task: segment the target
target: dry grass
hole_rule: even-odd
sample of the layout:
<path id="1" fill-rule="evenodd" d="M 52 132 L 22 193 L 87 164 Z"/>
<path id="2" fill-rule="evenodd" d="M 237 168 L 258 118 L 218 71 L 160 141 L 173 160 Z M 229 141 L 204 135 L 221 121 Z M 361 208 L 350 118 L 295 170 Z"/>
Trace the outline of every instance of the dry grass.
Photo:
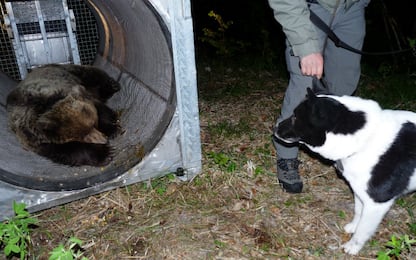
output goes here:
<path id="1" fill-rule="evenodd" d="M 352 218 L 352 197 L 348 187 L 336 174 L 333 168 L 325 165 L 305 153 L 301 154 L 301 173 L 305 182 L 304 192 L 296 195 L 288 194 L 282 191 L 275 178 L 275 155 L 270 142 L 271 128 L 278 112 L 285 83 L 280 81 L 271 73 L 257 73 L 246 71 L 219 76 L 203 71 L 199 83 L 201 94 L 200 102 L 201 132 L 203 147 L 203 172 L 190 182 L 180 182 L 170 176 L 146 184 L 141 183 L 121 188 L 47 210 L 39 213 L 40 224 L 33 234 L 34 254 L 40 259 L 46 259 L 50 250 L 73 235 L 84 241 L 85 255 L 90 259 L 286 259 L 374 259 L 377 253 L 393 234 L 410 234 L 406 223 L 410 223 L 409 215 L 404 207 L 397 205 L 389 212 L 371 242 L 367 244 L 357 258 L 345 256 L 339 246 L 350 238 L 341 228 Z M 240 75 L 252 73 L 250 77 L 244 77 L 244 88 L 235 88 L 241 81 Z M 413 259 L 416 255 L 416 248 L 405 254 L 404 258 Z M 414 196 L 405 198 L 406 203 L 415 205 Z M 215 163 L 216 156 L 223 156 L 227 160 Z M 244 95 L 238 93 L 243 89 Z"/>

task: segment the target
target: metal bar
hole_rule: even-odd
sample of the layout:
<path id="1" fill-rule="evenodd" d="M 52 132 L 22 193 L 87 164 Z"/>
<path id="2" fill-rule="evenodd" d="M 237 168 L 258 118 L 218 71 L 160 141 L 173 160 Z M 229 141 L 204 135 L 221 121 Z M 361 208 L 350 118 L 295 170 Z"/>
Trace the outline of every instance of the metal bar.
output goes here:
<path id="1" fill-rule="evenodd" d="M 14 36 L 12 41 L 14 50 L 15 50 L 17 62 L 21 79 L 25 78 L 27 74 L 27 70 L 28 58 L 27 53 L 24 52 L 25 49 L 24 49 L 20 40 L 20 36 L 18 31 L 14 14 L 11 2 L 6 2 L 5 4 L 8 15 L 7 17 L 9 21 L 8 22 L 12 29 L 13 34 Z"/>
<path id="2" fill-rule="evenodd" d="M 65 16 L 66 27 L 67 29 L 69 41 L 70 49 L 71 49 L 72 59 L 74 64 L 81 64 L 78 47 L 77 43 L 76 38 L 74 35 L 72 26 L 71 25 L 71 18 L 70 14 L 66 0 L 62 0 L 63 8 Z"/>
<path id="3" fill-rule="evenodd" d="M 35 0 L 35 5 L 39 21 L 39 24 L 43 40 L 44 48 L 48 63 L 51 63 L 52 59 L 51 54 L 52 56 L 51 52 L 48 39 L 43 16 L 39 1 L 40 0 Z"/>
<path id="4" fill-rule="evenodd" d="M 201 148 L 199 118 L 197 92 L 195 59 L 194 52 L 194 48 L 193 29 L 190 4 L 190 0 L 170 0 L 169 10 L 171 17 L 171 29 L 175 79 L 177 95 L 179 116 L 180 133 L 181 152 L 183 160 L 183 167 L 188 173 L 188 177 L 192 177 L 201 171 Z"/>

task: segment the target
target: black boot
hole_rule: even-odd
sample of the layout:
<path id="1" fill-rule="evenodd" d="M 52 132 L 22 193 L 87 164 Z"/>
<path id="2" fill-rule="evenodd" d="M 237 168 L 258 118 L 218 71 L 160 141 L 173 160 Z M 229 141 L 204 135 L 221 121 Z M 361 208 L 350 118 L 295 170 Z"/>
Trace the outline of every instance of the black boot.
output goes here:
<path id="1" fill-rule="evenodd" d="M 302 192 L 303 184 L 298 171 L 299 161 L 296 159 L 278 159 L 277 162 L 277 175 L 279 182 L 280 183 L 281 183 L 284 190 L 290 193 L 298 193 Z"/>

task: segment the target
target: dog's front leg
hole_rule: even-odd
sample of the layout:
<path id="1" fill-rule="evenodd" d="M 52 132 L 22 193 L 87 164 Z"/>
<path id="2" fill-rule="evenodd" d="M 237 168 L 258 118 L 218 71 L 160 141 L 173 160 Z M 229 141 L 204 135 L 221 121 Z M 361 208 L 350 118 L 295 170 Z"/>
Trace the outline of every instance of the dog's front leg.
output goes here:
<path id="1" fill-rule="evenodd" d="M 392 200 L 382 203 L 377 203 L 369 199 L 363 201 L 363 206 L 360 220 L 358 222 L 355 232 L 352 237 L 347 243 L 343 245 L 344 251 L 349 254 L 355 255 L 359 252 L 369 238 L 373 235 L 384 216 L 393 204 L 394 200 Z"/>
<path id="2" fill-rule="evenodd" d="M 363 206 L 363 204 L 360 198 L 354 193 L 354 216 L 352 221 L 344 226 L 344 229 L 346 232 L 351 234 L 355 232 L 358 224 L 361 218 Z"/>

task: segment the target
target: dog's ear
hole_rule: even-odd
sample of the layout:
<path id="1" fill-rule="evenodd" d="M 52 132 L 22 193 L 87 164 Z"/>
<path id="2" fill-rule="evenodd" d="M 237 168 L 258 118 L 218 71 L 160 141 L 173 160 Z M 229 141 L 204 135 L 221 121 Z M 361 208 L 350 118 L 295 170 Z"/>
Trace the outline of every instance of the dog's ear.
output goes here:
<path id="1" fill-rule="evenodd" d="M 318 79 L 317 77 L 313 77 L 312 84 L 312 89 L 315 94 L 331 94 L 329 91 L 328 85 L 325 79 L 324 78 Z"/>

